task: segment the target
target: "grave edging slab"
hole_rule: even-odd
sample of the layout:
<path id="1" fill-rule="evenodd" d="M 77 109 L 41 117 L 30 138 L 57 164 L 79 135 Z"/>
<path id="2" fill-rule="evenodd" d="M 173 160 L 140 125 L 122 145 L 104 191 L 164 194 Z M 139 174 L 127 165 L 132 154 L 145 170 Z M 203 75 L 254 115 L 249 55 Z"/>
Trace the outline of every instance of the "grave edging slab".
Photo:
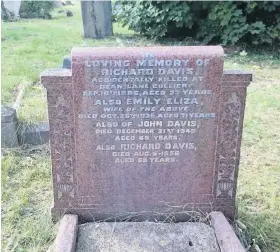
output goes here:
<path id="1" fill-rule="evenodd" d="M 215 211 L 210 213 L 210 225 L 213 229 L 221 252 L 246 252 L 246 251 L 239 240 L 230 224 L 222 212 Z M 61 251 L 68 252 L 75 252 L 76 248 L 77 241 L 78 227 L 78 215 L 70 214 L 65 214 L 61 220 L 59 226 L 59 230 L 56 237 L 55 242 L 49 250 L 49 252 L 57 252 Z"/>

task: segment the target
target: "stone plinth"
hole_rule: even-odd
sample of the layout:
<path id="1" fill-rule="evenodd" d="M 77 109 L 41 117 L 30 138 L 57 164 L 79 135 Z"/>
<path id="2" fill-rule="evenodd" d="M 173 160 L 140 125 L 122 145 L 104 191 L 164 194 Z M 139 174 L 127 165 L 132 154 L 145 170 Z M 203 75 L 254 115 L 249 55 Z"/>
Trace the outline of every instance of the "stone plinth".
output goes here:
<path id="1" fill-rule="evenodd" d="M 18 147 L 19 145 L 17 132 L 18 130 L 18 123 L 15 109 L 8 107 L 1 107 L 1 143 L 2 147 L 11 148 Z"/>
<path id="2" fill-rule="evenodd" d="M 191 223 L 187 222 L 183 223 L 170 223 L 134 222 L 127 223 L 89 223 L 79 226 L 77 247 L 76 252 L 89 252 L 93 251 L 98 252 L 119 252 L 128 251 L 141 252 L 145 251 L 150 252 L 203 252 L 220 252 L 215 236 L 214 230 L 209 226 L 203 223 Z"/>
<path id="3" fill-rule="evenodd" d="M 25 144 L 38 145 L 46 143 L 49 141 L 49 126 L 48 122 L 41 121 L 43 122 L 38 122 L 35 124 L 24 125 L 19 129 L 20 135 L 19 139 L 21 144 Z"/>
<path id="4" fill-rule="evenodd" d="M 65 252 L 80 251 L 87 252 L 92 251 L 96 252 L 101 251 L 119 252 L 128 251 L 139 251 L 154 252 L 171 251 L 175 252 L 188 251 L 193 252 L 197 251 L 210 252 L 246 252 L 238 239 L 234 231 L 225 217 L 222 212 L 210 212 L 211 226 L 207 222 L 194 222 L 174 223 L 169 219 L 166 223 L 142 222 L 115 222 L 111 223 L 101 222 L 94 222 L 78 225 L 78 215 L 64 215 L 60 223 L 59 230 L 54 243 L 47 252 Z"/>
<path id="5" fill-rule="evenodd" d="M 121 220 L 132 217 L 137 220 L 153 219 L 164 220 L 172 215 L 176 221 L 188 220 L 190 211 L 208 213 L 213 210 L 220 211 L 232 219 L 235 214 L 235 197 L 240 151 L 240 146 L 246 94 L 246 88 L 252 78 L 251 74 L 239 71 L 223 71 L 223 49 L 217 45 L 205 47 L 161 47 L 139 48 L 77 48 L 72 51 L 72 70 L 62 69 L 45 71 L 41 75 L 42 82 L 47 89 L 51 141 L 54 194 L 54 203 L 53 214 L 57 217 L 67 213 L 77 214 L 85 220 Z"/>

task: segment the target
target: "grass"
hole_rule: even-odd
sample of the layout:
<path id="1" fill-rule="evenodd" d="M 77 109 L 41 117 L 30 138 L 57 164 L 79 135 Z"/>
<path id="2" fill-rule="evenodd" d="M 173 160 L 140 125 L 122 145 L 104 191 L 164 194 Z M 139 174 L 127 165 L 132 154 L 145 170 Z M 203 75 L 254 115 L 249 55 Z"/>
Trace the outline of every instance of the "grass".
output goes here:
<path id="1" fill-rule="evenodd" d="M 51 203 L 51 179 L 49 151 L 45 148 L 30 149 L 25 151 L 21 150 L 6 153 L 5 157 L 2 161 L 2 247 L 2 251 L 8 252 L 13 251 L 45 251 L 55 235 L 55 225 L 52 223 L 49 210 Z"/>
<path id="2" fill-rule="evenodd" d="M 232 51 L 225 59 L 225 69 L 240 69 L 254 71 L 254 80 L 248 88 L 247 102 L 245 114 L 237 199 L 239 210 L 239 220 L 246 225 L 249 232 L 264 252 L 271 252 L 280 251 L 280 239 L 279 235 L 280 225 L 280 113 L 280 59 L 271 52 L 262 52 L 256 53 L 246 50 L 247 54 Z M 69 56 L 72 46 L 145 46 L 165 44 L 170 45 L 184 45 L 193 44 L 193 41 L 181 41 L 167 40 L 159 42 L 148 40 L 114 23 L 114 36 L 101 40 L 90 40 L 82 38 L 82 26 L 79 6 L 76 2 L 75 6 L 66 7 L 74 12 L 74 17 L 68 17 L 63 13 L 54 12 L 52 20 L 20 20 L 14 23 L 2 23 L 2 104 L 11 105 L 15 102 L 16 88 L 20 83 L 27 83 L 21 106 L 18 112 L 20 120 L 25 123 L 30 123 L 47 119 L 45 90 L 39 82 L 39 73 L 48 68 L 61 67 L 64 54 Z M 53 239 L 57 227 L 51 222 L 50 209 L 52 196 L 49 152 L 46 146 L 33 149 L 11 151 L 6 153 L 2 161 L 2 251 L 45 251 Z"/>
<path id="3" fill-rule="evenodd" d="M 267 79 L 259 80 L 251 85 L 248 91 L 248 95 L 242 147 L 237 199 L 240 211 L 240 219 L 249 227 L 255 238 L 264 251 L 280 251 L 280 241 L 279 237 L 280 223 L 280 132 L 280 89 L 279 85 L 275 79 L 268 77 Z"/>
<path id="4" fill-rule="evenodd" d="M 251 235 L 257 242 L 263 251 L 271 252 L 276 251 L 280 251 L 280 240 L 279 236 L 280 224 L 280 141 L 280 88 L 279 84 L 280 78 L 280 64 L 279 59 L 272 58 L 271 55 L 264 55 L 234 56 L 224 63 L 226 68 L 231 68 L 248 70 L 254 73 L 253 81 L 248 88 L 241 151 L 241 158 L 238 182 L 237 200 L 239 211 L 239 220 L 246 225 Z"/>
<path id="5" fill-rule="evenodd" d="M 46 121 L 47 119 L 47 112 L 46 93 L 44 87 L 41 85 L 27 85 L 25 89 L 25 94 L 20 108 L 18 111 L 18 117 L 20 121 L 27 124 L 40 121 Z"/>
<path id="6" fill-rule="evenodd" d="M 104 45 L 102 46 L 114 45 L 116 41 L 114 37 L 102 40 L 94 41 L 82 38 L 82 28 L 81 17 L 79 11 L 79 5 L 77 5 L 66 7 L 74 12 L 74 17 L 66 17 L 65 13 L 60 13 L 54 12 L 52 20 L 25 20 L 23 19 L 13 23 L 3 23 L 2 30 L 2 58 L 4 63 L 2 66 L 2 95 L 3 103 L 8 105 L 13 102 L 13 92 L 19 83 L 26 81 L 32 84 L 38 82 L 40 72 L 48 68 L 56 68 L 62 65 L 63 56 L 69 55 L 73 46 L 83 46 L 88 45 L 97 46 Z M 114 28 L 117 32 L 123 32 L 123 28 L 116 24 Z"/>

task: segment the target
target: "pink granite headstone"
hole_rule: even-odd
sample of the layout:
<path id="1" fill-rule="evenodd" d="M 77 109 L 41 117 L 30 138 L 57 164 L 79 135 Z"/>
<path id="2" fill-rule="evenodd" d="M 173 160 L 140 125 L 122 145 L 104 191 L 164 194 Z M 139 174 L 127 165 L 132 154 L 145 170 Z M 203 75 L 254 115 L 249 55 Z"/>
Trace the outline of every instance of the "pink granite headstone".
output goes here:
<path id="1" fill-rule="evenodd" d="M 54 199 L 53 216 L 59 217 L 66 213 L 78 214 L 84 220 L 118 220 L 133 217 L 140 220 L 150 218 L 164 219 L 168 216 L 174 216 L 177 221 L 187 220 L 189 211 L 210 212 L 214 210 L 221 211 L 228 217 L 233 217 L 235 213 L 235 195 L 240 152 L 240 146 L 246 94 L 246 88 L 252 78 L 251 74 L 238 71 L 223 71 L 223 49 L 219 46 L 204 46 L 200 47 L 160 47 L 138 48 L 76 48 L 72 50 L 72 70 L 61 69 L 44 71 L 41 75 L 42 82 L 47 89 L 49 117 L 50 125 Z"/>

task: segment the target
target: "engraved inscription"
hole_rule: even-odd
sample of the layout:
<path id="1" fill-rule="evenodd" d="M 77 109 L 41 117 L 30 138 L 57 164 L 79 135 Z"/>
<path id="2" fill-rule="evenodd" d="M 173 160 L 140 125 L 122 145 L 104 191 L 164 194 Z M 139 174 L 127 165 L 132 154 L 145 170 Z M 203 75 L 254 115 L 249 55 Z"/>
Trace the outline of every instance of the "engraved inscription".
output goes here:
<path id="1" fill-rule="evenodd" d="M 179 158 L 189 152 L 199 151 L 197 144 L 197 136 L 201 127 L 206 128 L 208 122 L 216 118 L 216 113 L 207 107 L 209 100 L 213 99 L 214 91 L 208 88 L 205 82 L 205 74 L 211 59 L 197 59 L 194 63 L 187 59 L 160 59 L 143 57 L 143 59 L 129 60 L 86 60 L 84 64 L 87 78 L 86 90 L 82 90 L 82 97 L 87 105 L 78 114 L 78 119 L 91 126 L 99 141 L 94 148 L 95 153 L 105 152 L 112 158 L 114 163 L 173 163 L 178 162 Z M 113 140 L 113 144 L 106 144 L 107 137 Z"/>

